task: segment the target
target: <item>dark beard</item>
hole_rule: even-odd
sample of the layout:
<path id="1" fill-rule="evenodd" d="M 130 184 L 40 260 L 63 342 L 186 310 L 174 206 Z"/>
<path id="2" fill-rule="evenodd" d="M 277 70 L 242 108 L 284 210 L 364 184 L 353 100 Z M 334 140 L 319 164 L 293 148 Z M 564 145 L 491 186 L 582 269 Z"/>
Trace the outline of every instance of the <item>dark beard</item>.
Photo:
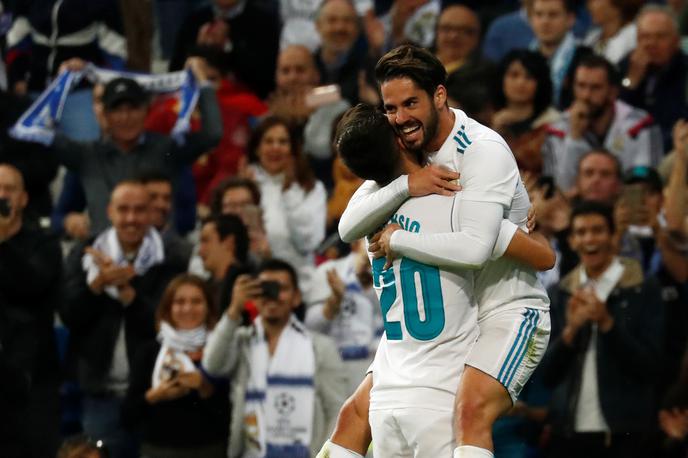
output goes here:
<path id="1" fill-rule="evenodd" d="M 421 144 L 417 147 L 410 147 L 403 139 L 403 135 L 399 130 L 395 128 L 398 137 L 401 139 L 404 146 L 417 160 L 418 164 L 424 166 L 427 158 L 427 146 L 435 137 L 438 131 L 438 113 L 436 109 L 430 111 L 430 118 L 427 123 L 423 123 L 424 136 Z"/>

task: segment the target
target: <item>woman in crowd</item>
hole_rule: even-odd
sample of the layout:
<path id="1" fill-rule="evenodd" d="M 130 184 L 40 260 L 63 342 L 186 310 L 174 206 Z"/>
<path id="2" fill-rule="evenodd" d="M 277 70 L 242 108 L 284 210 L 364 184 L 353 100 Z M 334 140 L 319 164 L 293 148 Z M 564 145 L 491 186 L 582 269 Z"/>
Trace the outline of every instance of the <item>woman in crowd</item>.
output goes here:
<path id="1" fill-rule="evenodd" d="M 326 201 L 326 192 L 323 184 L 315 178 L 313 172 L 301 152 L 301 148 L 290 131 L 286 122 L 278 117 L 268 117 L 256 127 L 248 146 L 250 164 L 244 174 L 254 179 L 259 186 L 261 198 L 260 203 L 263 213 L 264 225 L 272 256 L 281 259 L 288 259 L 297 269 L 301 289 L 307 303 L 311 277 L 314 270 L 314 251 L 324 239 L 325 231 Z"/>
<path id="2" fill-rule="evenodd" d="M 229 420 L 228 396 L 226 384 L 210 380 L 203 371 L 200 364 L 207 334 L 217 321 L 218 315 L 209 290 L 202 279 L 193 275 L 183 274 L 174 278 L 166 288 L 156 312 L 156 325 L 158 329 L 158 340 L 140 347 L 131 368 L 129 388 L 123 409 L 123 420 L 127 426 L 136 428 L 140 431 L 142 440 L 141 455 L 146 458 L 220 458 L 226 456 L 226 439 Z"/>
<path id="3" fill-rule="evenodd" d="M 498 83 L 495 93 L 495 113 L 492 118 L 492 127 L 503 136 L 513 151 L 521 170 L 539 175 L 542 169 L 541 148 L 546 135 L 547 124 L 556 120 L 560 114 L 551 106 L 552 86 L 547 60 L 538 53 L 526 50 L 514 50 L 505 56 L 500 65 Z"/>
<path id="4" fill-rule="evenodd" d="M 593 49 L 595 53 L 602 55 L 611 62 L 616 65 L 637 46 L 637 33 L 634 19 L 641 6 L 645 3 L 644 0 L 587 0 L 587 7 L 593 23 L 596 27 L 589 31 L 584 40 L 583 44 Z"/>

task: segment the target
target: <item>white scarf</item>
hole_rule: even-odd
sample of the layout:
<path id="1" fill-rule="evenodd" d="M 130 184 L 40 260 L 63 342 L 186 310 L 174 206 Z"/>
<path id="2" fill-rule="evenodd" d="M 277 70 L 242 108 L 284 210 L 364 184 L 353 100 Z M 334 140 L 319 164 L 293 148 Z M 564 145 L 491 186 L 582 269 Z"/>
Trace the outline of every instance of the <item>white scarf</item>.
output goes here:
<path id="1" fill-rule="evenodd" d="M 168 323 L 162 320 L 157 338 L 161 344 L 161 348 L 157 356 L 152 376 L 151 386 L 155 388 L 162 382 L 172 379 L 178 374 L 184 372 L 190 372 L 197 369 L 187 352 L 194 352 L 202 349 L 205 344 L 207 336 L 207 329 L 205 325 L 189 330 L 177 330 Z"/>
<path id="2" fill-rule="evenodd" d="M 170 134 L 177 142 L 181 141 L 184 133 L 188 132 L 190 125 L 190 118 L 199 97 L 200 89 L 191 71 L 187 70 L 158 75 L 143 74 L 110 70 L 99 68 L 89 63 L 83 71 L 77 72 L 67 71 L 60 73 L 12 127 L 9 132 L 12 137 L 22 140 L 38 142 L 47 145 L 52 144 L 55 134 L 54 130 L 60 120 L 66 99 L 71 89 L 77 86 L 80 81 L 85 77 L 93 83 L 106 83 L 115 78 L 122 77 L 133 79 L 146 90 L 150 92 L 161 93 L 178 91 L 181 105 L 177 120 Z"/>
<path id="3" fill-rule="evenodd" d="M 315 394 L 314 390 L 315 358 L 312 339 L 303 325 L 292 316 L 289 322 L 281 334 L 274 355 L 270 356 L 261 317 L 257 318 L 254 323 L 255 334 L 250 341 L 249 358 L 251 365 L 247 389 L 244 415 L 246 444 L 244 458 L 309 458 L 310 452 Z"/>
<path id="4" fill-rule="evenodd" d="M 159 234 L 154 228 L 150 228 L 144 237 L 133 264 L 134 269 L 137 275 L 142 276 L 152 267 L 164 261 L 164 249 L 162 239 Z M 125 257 L 114 228 L 110 227 L 97 237 L 92 245 L 93 248 L 109 257 L 116 266 L 125 266 L 129 264 Z M 87 283 L 91 283 L 99 274 L 99 269 L 97 264 L 90 254 L 85 254 L 82 259 L 82 267 L 87 273 Z M 115 286 L 108 286 L 104 289 L 108 295 L 117 300 L 119 299 L 119 292 Z"/>

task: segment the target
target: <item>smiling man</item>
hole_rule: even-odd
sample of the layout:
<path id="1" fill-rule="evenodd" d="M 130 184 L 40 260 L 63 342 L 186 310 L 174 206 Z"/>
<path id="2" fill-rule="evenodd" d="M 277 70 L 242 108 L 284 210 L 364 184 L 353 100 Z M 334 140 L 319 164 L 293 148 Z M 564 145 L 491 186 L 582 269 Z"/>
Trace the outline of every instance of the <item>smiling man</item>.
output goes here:
<path id="1" fill-rule="evenodd" d="M 611 208 L 599 203 L 581 202 L 572 212 L 570 243 L 580 257 L 581 263 L 550 292 L 552 303 L 552 340 L 541 365 L 544 381 L 554 389 L 549 413 L 552 422 L 551 455 L 564 458 L 585 456 L 596 457 L 645 457 L 654 455 L 647 448 L 656 420 L 654 389 L 663 358 L 663 308 L 660 292 L 654 280 L 644 279 L 641 267 L 637 262 L 616 256 L 613 242 L 614 226 Z"/>

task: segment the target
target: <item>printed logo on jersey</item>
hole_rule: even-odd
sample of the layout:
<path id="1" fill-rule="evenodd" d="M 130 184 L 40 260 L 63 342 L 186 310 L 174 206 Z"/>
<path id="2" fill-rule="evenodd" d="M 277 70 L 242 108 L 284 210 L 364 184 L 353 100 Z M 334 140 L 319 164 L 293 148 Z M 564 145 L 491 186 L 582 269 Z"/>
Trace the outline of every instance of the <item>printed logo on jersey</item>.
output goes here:
<path id="1" fill-rule="evenodd" d="M 460 128 L 453 137 L 453 139 L 457 144 L 457 152 L 464 155 L 465 149 L 473 143 L 469 140 L 466 134 L 464 125 L 461 125 Z"/>

